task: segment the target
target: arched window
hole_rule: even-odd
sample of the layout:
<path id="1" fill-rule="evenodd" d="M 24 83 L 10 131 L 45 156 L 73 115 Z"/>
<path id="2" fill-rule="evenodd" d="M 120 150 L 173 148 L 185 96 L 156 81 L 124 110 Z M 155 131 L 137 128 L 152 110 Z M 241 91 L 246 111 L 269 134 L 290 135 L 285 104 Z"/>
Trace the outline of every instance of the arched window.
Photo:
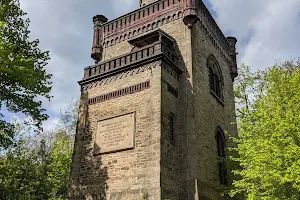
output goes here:
<path id="1" fill-rule="evenodd" d="M 169 116 L 169 136 L 171 143 L 174 143 L 175 141 L 175 117 L 173 113 L 172 112 Z"/>
<path id="2" fill-rule="evenodd" d="M 211 92 L 215 95 L 221 100 L 223 100 L 223 78 L 221 70 L 219 65 L 217 61 L 213 55 L 210 55 L 208 58 L 207 64 L 209 71 L 209 76 L 210 88 Z"/>
<path id="3" fill-rule="evenodd" d="M 222 185 L 226 185 L 227 183 L 227 170 L 225 164 L 225 157 L 226 159 L 225 152 L 226 142 L 224 133 L 223 132 L 219 127 L 217 130 L 216 138 L 217 144 L 217 148 L 219 160 L 218 162 L 219 174 L 220 182 Z"/>

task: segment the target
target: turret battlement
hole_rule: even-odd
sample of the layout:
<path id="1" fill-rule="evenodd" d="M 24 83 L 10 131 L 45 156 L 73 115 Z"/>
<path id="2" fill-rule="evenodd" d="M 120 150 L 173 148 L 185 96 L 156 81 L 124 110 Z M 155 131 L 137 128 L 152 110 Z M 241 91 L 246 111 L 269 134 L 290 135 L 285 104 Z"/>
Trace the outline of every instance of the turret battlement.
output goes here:
<path id="1" fill-rule="evenodd" d="M 207 8 L 201 0 L 142 0 L 139 2 L 145 5 L 134 11 L 108 22 L 104 23 L 95 31 L 93 47 L 93 51 L 102 52 L 96 48 L 105 48 L 145 33 L 155 29 L 163 25 L 179 19 L 182 19 L 189 28 L 192 28 L 195 23 L 199 21 L 205 33 L 224 56 L 230 63 L 230 46 L 226 38 L 211 15 Z M 101 56 L 97 56 L 97 58 L 101 58 Z M 102 59 L 98 59 L 96 63 Z"/>

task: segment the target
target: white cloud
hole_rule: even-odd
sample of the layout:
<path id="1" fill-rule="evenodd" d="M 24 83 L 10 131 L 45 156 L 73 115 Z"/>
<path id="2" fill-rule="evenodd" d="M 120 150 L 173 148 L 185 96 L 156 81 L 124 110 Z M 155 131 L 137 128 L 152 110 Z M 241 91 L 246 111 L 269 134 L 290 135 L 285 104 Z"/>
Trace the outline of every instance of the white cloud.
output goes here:
<path id="1" fill-rule="evenodd" d="M 299 51 L 300 53 L 300 19 L 299 15 L 300 11 L 300 0 L 288 0 L 284 1 L 280 0 L 254 0 L 250 1 L 232 0 L 225 0 L 221 1 L 217 0 L 210 0 L 210 2 L 217 15 L 217 22 L 226 33 L 235 36 L 239 39 L 238 51 L 240 52 L 239 58 L 239 62 L 250 65 L 255 69 L 268 67 L 273 64 L 275 60 L 279 59 L 284 60 L 289 59 L 292 57 L 300 56 Z"/>
<path id="2" fill-rule="evenodd" d="M 52 118 L 48 120 L 43 123 L 43 131 L 48 132 L 50 132 L 56 129 L 59 122 L 59 120 L 54 118 Z"/>
<path id="3" fill-rule="evenodd" d="M 20 0 L 21 6 L 24 11 L 28 13 L 28 16 L 31 20 L 30 27 L 32 39 L 40 39 L 40 47 L 44 50 L 49 50 L 51 59 L 47 67 L 47 71 L 53 75 L 52 81 L 53 83 L 53 88 L 51 93 L 54 97 L 51 102 L 45 101 L 43 105 L 47 110 L 50 117 L 49 121 L 44 123 L 44 127 L 48 130 L 57 119 L 61 111 L 65 109 L 70 104 L 74 98 L 79 97 L 80 93 L 80 88 L 77 82 L 82 78 L 84 67 L 92 65 L 93 61 L 90 57 L 93 30 L 92 17 L 98 14 L 103 14 L 111 20 L 138 7 L 138 0 L 115 0 L 110 1 L 102 0 L 63 0 Z"/>
<path id="4" fill-rule="evenodd" d="M 138 4 L 139 1 L 137 0 L 122 0 L 123 5 L 121 7 L 120 2 L 120 0 L 111 0 L 112 7 L 114 11 L 115 14 L 118 15 L 127 14 L 125 13 L 130 12 L 137 8 Z"/>

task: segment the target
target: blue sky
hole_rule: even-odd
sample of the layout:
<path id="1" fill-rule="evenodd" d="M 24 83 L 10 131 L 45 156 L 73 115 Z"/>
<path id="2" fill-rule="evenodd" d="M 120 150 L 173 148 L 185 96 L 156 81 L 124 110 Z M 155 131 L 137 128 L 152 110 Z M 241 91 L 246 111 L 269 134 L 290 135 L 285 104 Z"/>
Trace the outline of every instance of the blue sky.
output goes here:
<path id="1" fill-rule="evenodd" d="M 54 97 L 51 102 L 44 102 L 43 106 L 47 109 L 50 119 L 43 124 L 46 129 L 50 129 L 57 120 L 61 110 L 65 109 L 74 98 L 78 98 L 80 89 L 77 83 L 83 76 L 83 68 L 94 63 L 90 56 L 93 30 L 92 17 L 97 14 L 103 14 L 110 20 L 138 8 L 139 0 L 38 0 L 20 0 L 21 6 L 31 20 L 30 28 L 31 32 L 31 37 L 40 39 L 40 48 L 50 51 L 51 60 L 47 67 L 47 71 L 53 74 L 53 87 L 52 94 Z M 300 56 L 300 0 L 230 0 L 203 0 L 211 11 L 220 27 L 227 36 L 230 35 L 237 37 L 239 41 L 238 46 L 238 60 L 239 64 L 244 63 L 251 66 L 255 69 L 261 69 L 272 65 L 277 58 L 283 60 L 295 57 Z"/>

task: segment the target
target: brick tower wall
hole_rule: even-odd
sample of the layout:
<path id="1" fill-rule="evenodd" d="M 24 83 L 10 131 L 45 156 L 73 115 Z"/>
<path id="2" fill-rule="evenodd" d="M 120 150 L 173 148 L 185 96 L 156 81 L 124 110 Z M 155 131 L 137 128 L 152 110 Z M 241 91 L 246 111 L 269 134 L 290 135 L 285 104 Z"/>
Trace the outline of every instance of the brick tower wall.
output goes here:
<path id="1" fill-rule="evenodd" d="M 187 150 L 186 135 L 187 131 L 186 116 L 187 113 L 186 108 L 186 84 L 190 85 L 189 81 L 186 78 L 185 72 L 179 76 L 165 62 L 163 65 L 161 79 L 161 124 L 162 128 L 161 137 L 165 137 L 161 141 L 161 181 L 162 199 L 181 199 L 180 196 L 184 196 L 181 198 L 187 198 L 187 183 L 188 179 Z M 191 47 L 191 32 L 183 22 L 181 17 L 172 22 L 159 26 L 160 29 L 164 31 L 176 40 L 175 55 L 176 53 L 178 61 L 176 66 L 183 71 L 186 71 L 186 69 L 192 73 L 191 64 L 192 64 Z M 134 48 L 127 41 L 123 41 L 114 45 L 107 47 L 103 53 L 104 60 L 109 60 L 121 54 L 129 53 Z M 168 140 L 168 135 L 169 131 L 168 122 L 170 113 L 174 113 L 176 118 L 176 145 L 171 145 Z M 178 97 L 176 97 L 168 91 L 168 83 L 174 88 L 178 90 Z"/>
<path id="2" fill-rule="evenodd" d="M 209 34 L 205 34 L 206 32 L 204 27 L 199 20 L 194 26 L 192 32 L 192 36 L 193 72 L 193 90 L 194 130 L 194 134 L 190 134 L 190 146 L 192 168 L 195 170 L 192 174 L 193 178 L 197 179 L 198 191 L 200 199 L 214 200 L 223 199 L 220 195 L 222 191 L 220 183 L 218 167 L 218 158 L 216 136 L 217 127 L 233 135 L 237 134 L 236 125 L 231 124 L 235 121 L 233 85 L 232 78 L 230 72 L 230 66 L 228 62 L 227 63 L 219 50 L 219 47 L 211 41 Z M 224 100 L 222 104 L 210 91 L 209 78 L 207 60 L 210 55 L 213 55 L 219 63 L 221 69 L 224 82 L 223 92 Z M 227 135 L 227 147 L 229 144 Z"/>
<path id="3" fill-rule="evenodd" d="M 161 186 L 162 199 L 178 199 L 187 198 L 188 189 L 187 184 L 188 180 L 187 149 L 187 135 L 186 135 L 188 127 L 186 117 L 187 113 L 186 106 L 186 85 L 190 86 L 189 80 L 186 79 L 185 71 L 189 71 L 190 75 L 192 73 L 191 38 L 191 32 L 183 22 L 181 17 L 172 22 L 159 26 L 159 28 L 171 36 L 176 42 L 175 53 L 177 56 L 178 61 L 176 66 L 183 71 L 179 76 L 167 63 L 163 62 L 161 74 L 161 134 L 161 157 L 160 161 L 161 179 L 160 188 Z M 103 51 L 103 60 L 109 60 L 121 54 L 129 53 L 134 47 L 126 41 L 124 41 L 108 47 Z M 169 131 L 168 122 L 170 113 L 174 113 L 176 120 L 176 136 L 175 145 L 171 145 L 169 139 Z M 168 84 L 178 91 L 178 95 L 176 98 L 168 89 Z M 138 74 L 134 76 L 137 78 L 141 75 Z M 159 200 L 157 197 L 155 200 Z"/>
<path id="4" fill-rule="evenodd" d="M 188 71 L 192 72 L 191 39 L 190 31 L 180 18 L 179 20 L 160 26 L 160 28 L 176 40 L 175 54 L 177 55 L 177 67 L 183 71 L 178 78 L 174 77 L 174 73 L 166 64 L 162 72 L 162 133 L 161 178 L 162 199 L 171 199 L 173 200 L 188 199 L 188 164 L 187 157 L 188 153 L 187 144 L 187 131 L 189 128 L 187 121 L 188 110 L 187 109 L 187 86 L 190 85 L 186 75 Z M 170 132 L 169 121 L 170 113 L 174 113 L 176 122 L 175 131 L 175 139 L 172 144 L 170 141 Z M 169 86 L 178 91 L 178 96 L 168 90 Z"/>
<path id="5" fill-rule="evenodd" d="M 89 85 L 83 95 L 89 99 L 132 86 L 149 81 L 151 87 L 141 91 L 123 96 L 96 104 L 87 107 L 85 123 L 86 129 L 79 129 L 75 146 L 71 177 L 74 183 L 70 192 L 70 196 L 77 196 L 77 198 L 98 199 L 97 195 L 102 194 L 102 199 L 123 199 L 130 200 L 137 199 L 142 199 L 143 195 L 151 194 L 151 200 L 155 200 L 160 199 L 160 132 L 161 126 L 160 122 L 161 114 L 161 65 L 159 61 L 155 61 L 147 64 L 140 67 L 114 76 Z M 135 113 L 136 122 L 135 129 L 135 148 L 130 150 L 98 155 L 94 154 L 94 150 L 100 147 L 94 146 L 97 126 L 97 122 L 103 120 L 126 114 Z"/>
<path id="6" fill-rule="evenodd" d="M 193 2 L 188 0 L 180 1 L 172 1 L 162 0 L 152 6 L 143 8 L 137 13 L 125 18 L 113 21 L 101 28 L 104 40 L 102 41 L 101 62 L 106 62 L 106 69 L 111 67 L 110 61 L 121 55 L 131 53 L 135 48 L 129 41 L 155 30 L 160 29 L 176 41 L 173 54 L 176 55 L 176 66 L 172 67 L 166 58 L 154 60 L 138 65 L 130 69 L 82 85 L 82 103 L 79 113 L 79 122 L 76 137 L 71 176 L 72 182 L 69 196 L 84 197 L 88 199 L 146 200 L 185 200 L 216 200 L 221 199 L 221 187 L 219 179 L 216 136 L 216 128 L 220 127 L 225 131 L 236 134 L 236 127 L 230 123 L 235 121 L 233 89 L 231 65 L 232 60 L 227 50 L 227 41 L 219 42 L 225 38 L 202 6 L 201 11 L 206 15 L 200 16 L 198 21 L 193 21 L 190 17 L 183 21 L 185 14 L 182 9 L 185 2 Z M 98 121 L 135 112 L 136 124 L 135 148 L 129 150 L 95 155 L 94 150 L 98 148 L 94 146 Z M 212 53 L 221 67 L 224 83 L 224 102 L 220 103 L 210 92 L 207 59 Z M 150 87 L 141 91 L 105 101 L 88 105 L 87 100 L 145 82 L 150 81 Z M 170 130 L 169 121 L 170 114 L 174 115 L 176 123 L 174 129 L 175 137 L 174 141 L 170 141 Z M 85 77 L 94 72 L 93 70 L 85 70 Z M 211 22 L 204 25 L 202 19 Z M 155 2 L 143 0 L 144 4 Z M 145 22 L 137 19 L 144 16 Z M 102 69 L 95 68 L 96 72 Z M 162 12 L 158 16 L 156 12 Z M 119 28 L 123 24 L 124 28 Z"/>

